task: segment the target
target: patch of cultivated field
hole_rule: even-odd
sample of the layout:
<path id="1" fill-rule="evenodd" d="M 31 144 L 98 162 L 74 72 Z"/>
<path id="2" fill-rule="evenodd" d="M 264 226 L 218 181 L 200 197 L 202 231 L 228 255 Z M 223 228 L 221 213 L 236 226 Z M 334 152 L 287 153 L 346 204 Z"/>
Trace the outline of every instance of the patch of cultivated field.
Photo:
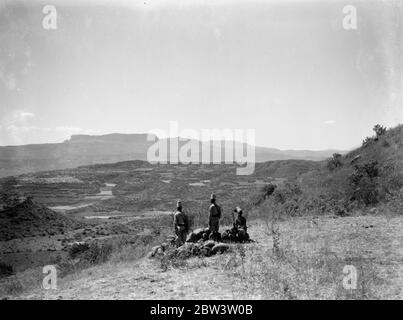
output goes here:
<path id="1" fill-rule="evenodd" d="M 403 299 L 403 275 L 403 217 L 368 216 L 344 217 L 325 216 L 295 218 L 277 223 L 276 241 L 273 246 L 272 225 L 261 219 L 251 222 L 249 232 L 255 243 L 232 245 L 229 253 L 208 258 L 197 257 L 185 260 L 165 261 L 158 259 L 143 258 L 135 262 L 108 262 L 59 279 L 58 288 L 54 290 L 45 290 L 40 288 L 42 281 L 39 272 L 37 287 L 16 297 L 24 299 L 243 299 L 247 298 L 258 299 Z M 343 269 L 346 265 L 353 266 L 357 272 L 357 289 L 345 289 L 343 285 Z"/>

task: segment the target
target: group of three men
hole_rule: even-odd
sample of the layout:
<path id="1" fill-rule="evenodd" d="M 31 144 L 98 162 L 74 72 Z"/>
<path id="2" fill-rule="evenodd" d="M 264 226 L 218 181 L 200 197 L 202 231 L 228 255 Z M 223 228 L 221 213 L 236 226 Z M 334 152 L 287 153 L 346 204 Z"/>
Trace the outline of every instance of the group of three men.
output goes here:
<path id="1" fill-rule="evenodd" d="M 190 228 L 188 218 L 186 214 L 183 210 L 181 201 L 179 200 L 177 203 L 177 207 L 176 211 L 174 215 L 174 229 L 176 236 L 176 243 L 178 246 L 182 245 L 185 241 Z M 209 208 L 209 219 L 208 223 L 211 236 L 213 240 L 218 241 L 219 239 L 219 223 L 222 216 L 222 210 L 220 206 L 216 203 L 216 198 L 215 194 L 211 194 L 210 200 L 211 204 Z M 234 228 L 244 228 L 246 233 L 246 219 L 242 215 L 242 209 L 238 206 L 234 211 L 238 214 L 237 218 L 234 222 Z"/>

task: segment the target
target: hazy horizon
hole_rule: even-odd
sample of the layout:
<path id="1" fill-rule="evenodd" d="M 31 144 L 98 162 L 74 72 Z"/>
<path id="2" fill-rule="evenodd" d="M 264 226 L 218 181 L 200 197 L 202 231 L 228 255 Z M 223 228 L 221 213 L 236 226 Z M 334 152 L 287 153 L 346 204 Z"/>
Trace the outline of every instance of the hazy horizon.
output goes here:
<path id="1" fill-rule="evenodd" d="M 50 3 L 58 9 L 57 30 L 45 30 L 42 26 L 44 1 L 0 0 L 0 146 L 62 142 L 74 134 L 145 133 L 157 128 L 167 130 L 170 120 L 178 121 L 180 129 L 256 129 L 256 146 L 290 150 L 348 150 L 360 145 L 364 137 L 373 135 L 372 128 L 377 122 L 389 128 L 403 122 L 403 44 L 402 3 L 398 1 L 295 1 L 291 7 L 287 1 L 226 1 L 146 1 L 124 0 L 111 2 L 98 0 L 71 1 L 57 0 Z M 343 7 L 348 4 L 356 5 L 358 17 L 358 30 L 343 30 Z"/>
<path id="2" fill-rule="evenodd" d="M 88 136 L 95 136 L 100 137 L 98 136 L 117 135 L 146 135 L 149 133 L 141 132 L 124 133 L 114 132 L 110 132 L 112 133 L 93 134 L 79 133 L 73 134 L 68 138 L 61 141 L 49 142 L 36 143 L 20 144 L 0 145 L 0 147 L 14 147 L 30 145 L 41 144 L 54 144 L 63 143 L 70 140 L 74 136 L 81 136 L 79 135 Z M 336 151 L 349 151 L 359 146 L 360 145 L 353 146 L 348 149 L 337 149 L 333 148 L 323 149 L 295 149 L 297 148 L 285 149 L 276 148 L 269 146 L 265 146 L 254 144 L 254 146 L 260 148 L 277 149 L 283 151 L 329 151 L 327 150 Z M 168 138 L 190 139 L 190 138 L 182 136 L 169 136 Z M 215 139 L 211 139 L 207 140 L 197 139 L 201 142 L 211 141 L 215 141 Z M 238 140 L 233 139 L 234 142 Z M 240 141 L 246 143 L 246 141 Z"/>

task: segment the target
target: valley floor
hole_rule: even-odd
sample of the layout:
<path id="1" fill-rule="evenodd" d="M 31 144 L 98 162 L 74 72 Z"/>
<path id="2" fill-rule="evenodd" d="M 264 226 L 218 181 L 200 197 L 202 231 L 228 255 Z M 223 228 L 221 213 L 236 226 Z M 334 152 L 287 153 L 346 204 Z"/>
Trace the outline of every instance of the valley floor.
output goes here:
<path id="1" fill-rule="evenodd" d="M 291 219 L 279 223 L 279 237 L 280 241 L 277 252 L 273 252 L 273 239 L 270 226 L 263 220 L 253 221 L 249 228 L 250 236 L 257 242 L 241 245 L 232 245 L 231 252 L 207 258 L 193 258 L 183 261 L 168 263 L 155 259 L 144 258 L 136 262 L 128 262 L 116 264 L 108 263 L 73 274 L 58 280 L 58 289 L 52 290 L 36 289 L 16 297 L 22 299 L 246 299 L 403 299 L 403 217 L 366 216 L 352 217 L 328 217 L 315 218 L 309 217 Z M 357 289 L 347 289 L 343 288 L 343 268 L 347 265 L 352 265 L 357 271 Z"/>

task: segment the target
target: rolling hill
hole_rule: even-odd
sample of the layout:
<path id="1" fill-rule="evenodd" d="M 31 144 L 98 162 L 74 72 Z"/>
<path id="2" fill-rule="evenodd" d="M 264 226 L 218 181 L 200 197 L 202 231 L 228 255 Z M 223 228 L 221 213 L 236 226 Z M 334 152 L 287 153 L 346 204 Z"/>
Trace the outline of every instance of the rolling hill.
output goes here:
<path id="1" fill-rule="evenodd" d="M 147 151 L 154 141 L 147 141 L 147 134 L 109 134 L 100 136 L 82 135 L 74 135 L 68 140 L 61 143 L 35 144 L 15 146 L 4 146 L 0 147 L 0 177 L 15 175 L 31 172 L 71 168 L 86 165 L 134 160 L 147 160 Z M 255 161 L 259 162 L 294 159 L 316 161 L 325 159 L 333 154 L 335 150 L 312 151 L 306 150 L 281 150 L 273 148 L 260 147 L 256 147 L 255 152 Z M 190 140 L 184 140 L 179 143 L 179 147 L 188 142 Z M 202 149 L 202 144 L 208 142 L 197 142 Z M 222 148 L 222 154 L 224 154 L 224 145 Z M 213 143 L 210 150 L 214 150 Z"/>

